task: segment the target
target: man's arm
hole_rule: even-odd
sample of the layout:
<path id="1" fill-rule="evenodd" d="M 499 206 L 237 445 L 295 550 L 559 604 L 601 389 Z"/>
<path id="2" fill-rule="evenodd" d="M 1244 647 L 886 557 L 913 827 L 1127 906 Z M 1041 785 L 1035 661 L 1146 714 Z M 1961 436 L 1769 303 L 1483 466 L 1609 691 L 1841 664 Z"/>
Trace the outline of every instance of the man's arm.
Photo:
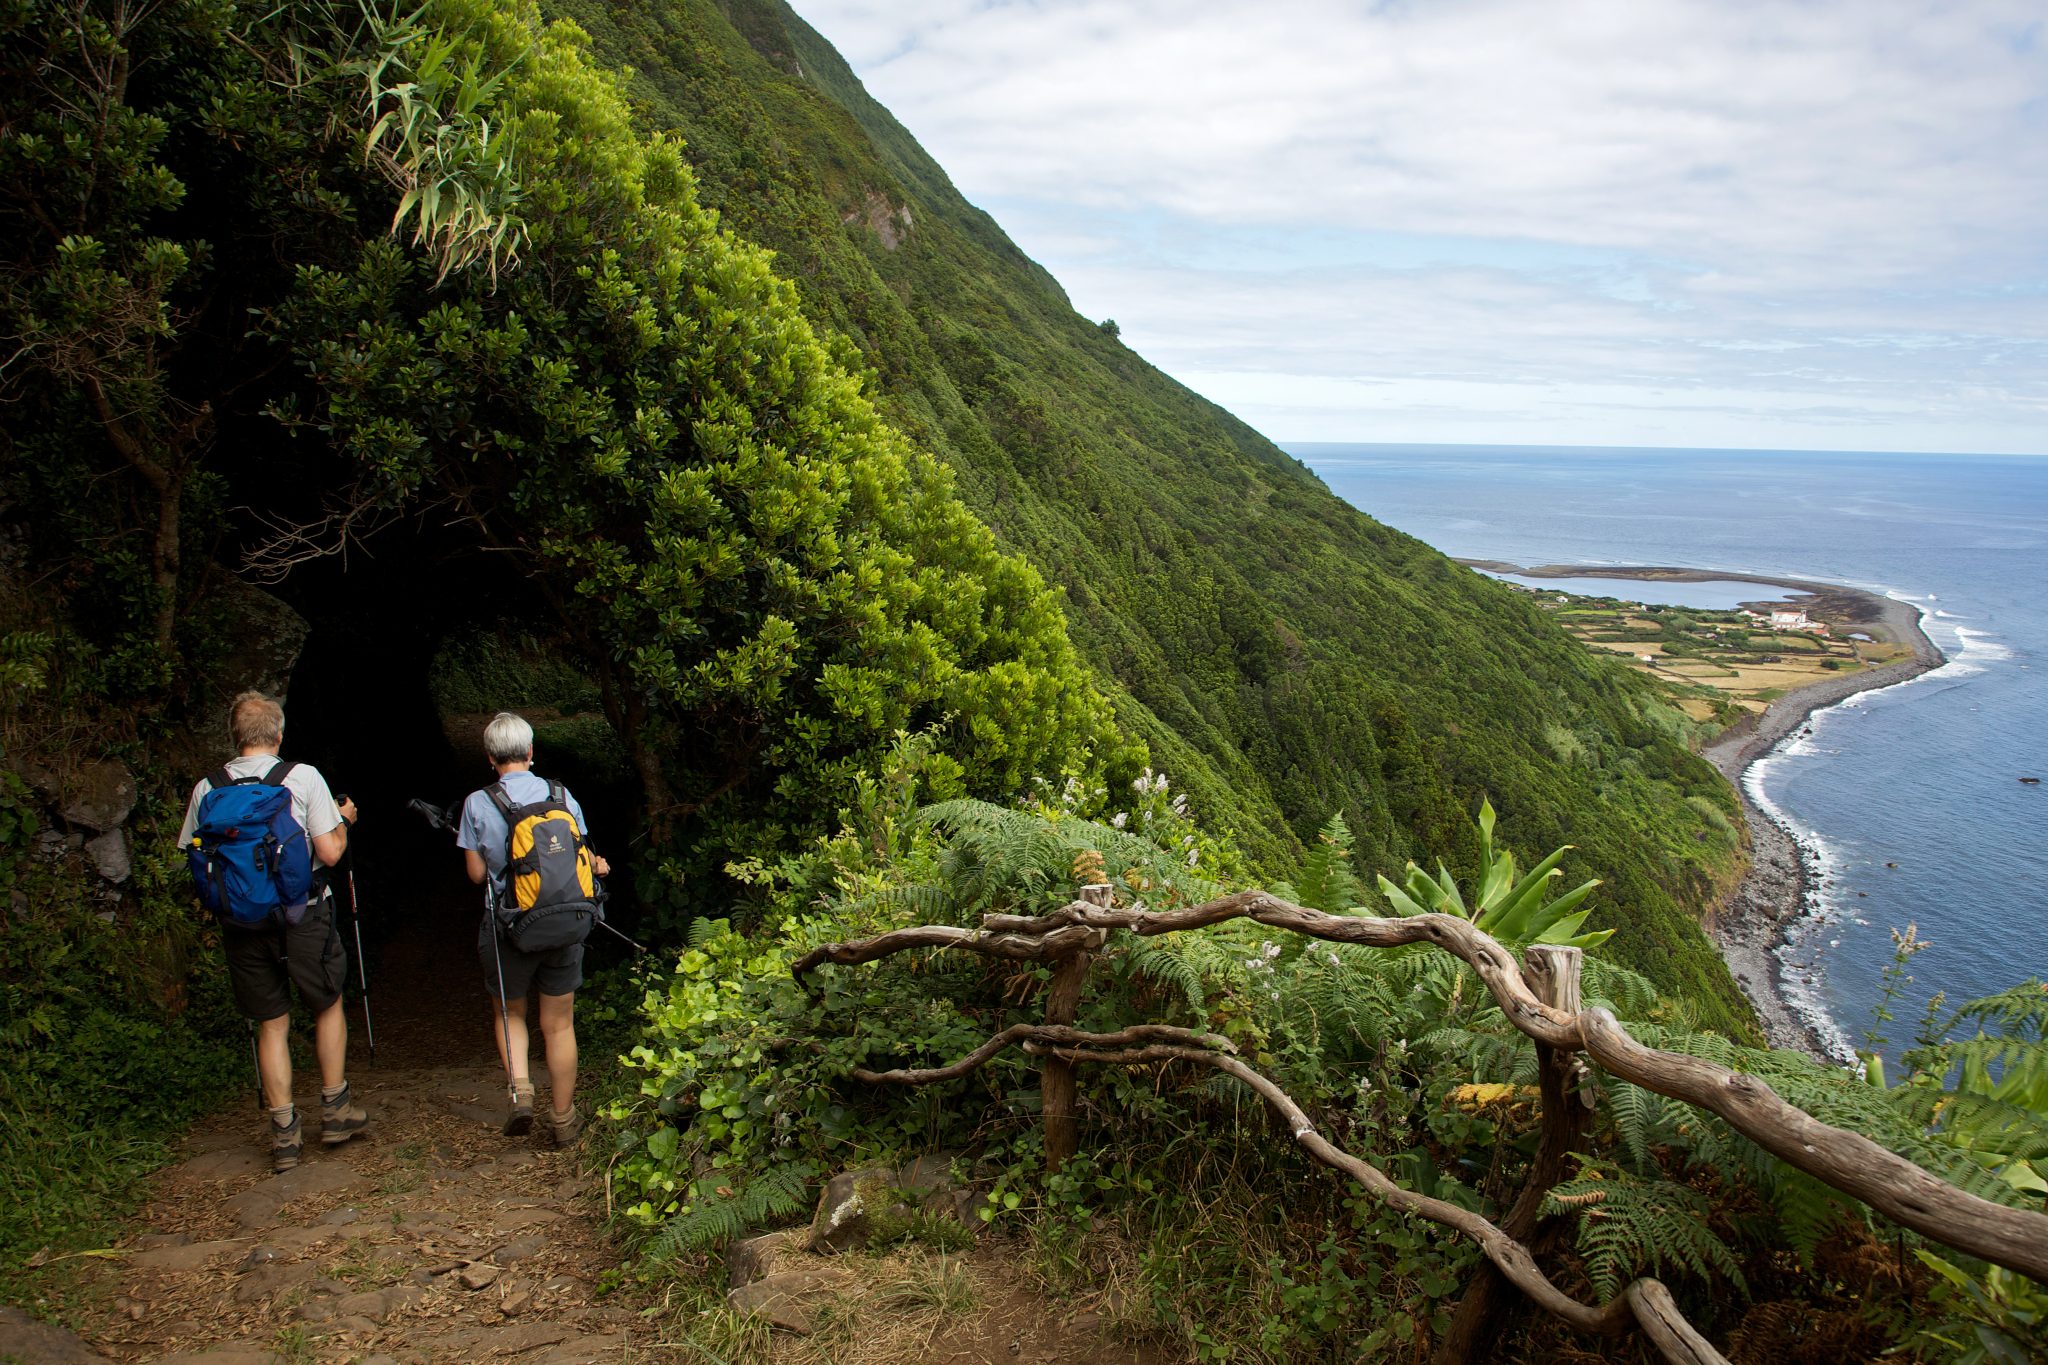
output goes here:
<path id="1" fill-rule="evenodd" d="M 342 822 L 326 833 L 312 836 L 311 845 L 314 856 L 324 865 L 330 867 L 335 866 L 346 853 L 349 830 L 357 816 L 357 808 L 352 799 L 346 799 L 335 808 Z"/>
<path id="2" fill-rule="evenodd" d="M 306 808 L 306 825 L 312 852 L 316 860 L 328 867 L 335 866 L 346 852 L 349 828 L 357 817 L 357 809 L 352 799 L 336 804 L 326 778 L 315 769 L 300 766 L 286 778 L 287 786 L 300 781 Z"/>
<path id="3" fill-rule="evenodd" d="M 196 831 L 199 805 L 205 794 L 212 789 L 210 779 L 200 779 L 193 787 L 189 797 L 185 815 L 177 840 L 180 848 L 189 847 Z"/>
<path id="4" fill-rule="evenodd" d="M 467 874 L 473 884 L 482 884 L 486 878 L 488 870 L 484 859 L 480 853 L 473 849 L 464 849 Z"/>

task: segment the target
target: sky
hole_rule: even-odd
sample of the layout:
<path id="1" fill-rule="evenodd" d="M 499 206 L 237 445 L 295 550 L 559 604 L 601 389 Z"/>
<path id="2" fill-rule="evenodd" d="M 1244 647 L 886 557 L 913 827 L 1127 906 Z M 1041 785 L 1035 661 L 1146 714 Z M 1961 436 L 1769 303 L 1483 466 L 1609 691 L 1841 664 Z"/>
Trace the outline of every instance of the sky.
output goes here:
<path id="1" fill-rule="evenodd" d="M 2048 11 L 2039 2 L 1867 0 L 1392 0 L 1351 4 L 1272 0 L 795 0 L 800 10 L 974 201 L 1063 284 L 1080 313 L 1117 321 L 1127 345 L 1277 440 L 1619 445 L 2048 453 Z"/>

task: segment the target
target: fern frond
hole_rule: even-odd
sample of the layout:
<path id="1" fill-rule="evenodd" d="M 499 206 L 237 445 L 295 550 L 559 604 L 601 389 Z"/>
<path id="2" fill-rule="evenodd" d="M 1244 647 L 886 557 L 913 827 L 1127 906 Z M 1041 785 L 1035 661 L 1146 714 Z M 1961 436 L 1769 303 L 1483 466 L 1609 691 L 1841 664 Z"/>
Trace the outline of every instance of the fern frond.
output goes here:
<path id="1" fill-rule="evenodd" d="M 665 1260 L 735 1238 L 742 1232 L 789 1218 L 806 1207 L 806 1181 L 801 1169 L 784 1164 L 759 1175 L 728 1196 L 711 1195 L 667 1221 L 649 1243 L 647 1255 L 653 1260 Z"/>
<path id="2" fill-rule="evenodd" d="M 1640 1179 L 1599 1163 L 1587 1162 L 1580 1177 L 1556 1186 L 1545 1199 L 1547 1213 L 1578 1213 L 1578 1248 L 1597 1293 L 1603 1299 L 1616 1295 L 1627 1282 L 1646 1272 L 1663 1275 L 1668 1267 L 1682 1269 L 1705 1281 L 1720 1275 L 1747 1293 L 1737 1256 L 1709 1227 L 1707 1200 L 1698 1192 L 1670 1181 Z"/>

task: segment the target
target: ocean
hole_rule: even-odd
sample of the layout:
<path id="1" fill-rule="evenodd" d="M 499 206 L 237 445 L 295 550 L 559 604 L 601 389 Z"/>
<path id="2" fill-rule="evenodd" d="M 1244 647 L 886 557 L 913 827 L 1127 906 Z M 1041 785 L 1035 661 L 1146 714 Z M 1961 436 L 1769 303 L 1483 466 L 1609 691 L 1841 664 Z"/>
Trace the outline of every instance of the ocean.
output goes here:
<path id="1" fill-rule="evenodd" d="M 2018 780 L 2048 771 L 2048 458 L 1715 450 L 1297 444 L 1287 448 L 1357 508 L 1454 556 L 1519 564 L 1666 565 L 1833 581 L 1876 590 L 1921 607 L 1923 628 L 1948 659 L 1940 669 L 1815 714 L 1811 725 L 1745 775 L 1753 797 L 1790 827 L 1821 874 L 1815 915 L 1786 948 L 1788 998 L 1840 1053 L 1879 1028 L 1894 1059 L 1908 1045 L 1929 994 L 1944 992 L 1950 1005 L 2048 973 L 2048 786 Z M 1888 1027 L 1875 1021 L 1884 968 L 1893 960 L 1892 930 L 1912 923 L 1931 945 L 1910 964 L 1913 980 Z M 1685 603 L 1704 607 L 1775 591 L 1721 589 Z M 1628 595 L 1662 602 L 1659 585 L 1630 583 Z"/>

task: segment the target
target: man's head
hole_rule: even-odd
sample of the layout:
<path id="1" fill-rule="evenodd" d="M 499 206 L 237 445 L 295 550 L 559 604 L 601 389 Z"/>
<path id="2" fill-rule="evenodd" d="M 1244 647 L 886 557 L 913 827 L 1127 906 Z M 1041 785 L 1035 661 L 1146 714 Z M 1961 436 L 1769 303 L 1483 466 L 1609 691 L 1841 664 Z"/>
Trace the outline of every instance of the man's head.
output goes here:
<path id="1" fill-rule="evenodd" d="M 531 761 L 534 737 L 531 725 L 519 715 L 509 712 L 499 712 L 485 727 L 483 738 L 487 755 L 494 765 Z"/>
<path id="2" fill-rule="evenodd" d="M 230 732 L 232 741 L 240 753 L 276 750 L 281 745 L 284 729 L 284 712 L 277 701 L 258 691 L 244 691 L 233 700 L 230 716 Z"/>

